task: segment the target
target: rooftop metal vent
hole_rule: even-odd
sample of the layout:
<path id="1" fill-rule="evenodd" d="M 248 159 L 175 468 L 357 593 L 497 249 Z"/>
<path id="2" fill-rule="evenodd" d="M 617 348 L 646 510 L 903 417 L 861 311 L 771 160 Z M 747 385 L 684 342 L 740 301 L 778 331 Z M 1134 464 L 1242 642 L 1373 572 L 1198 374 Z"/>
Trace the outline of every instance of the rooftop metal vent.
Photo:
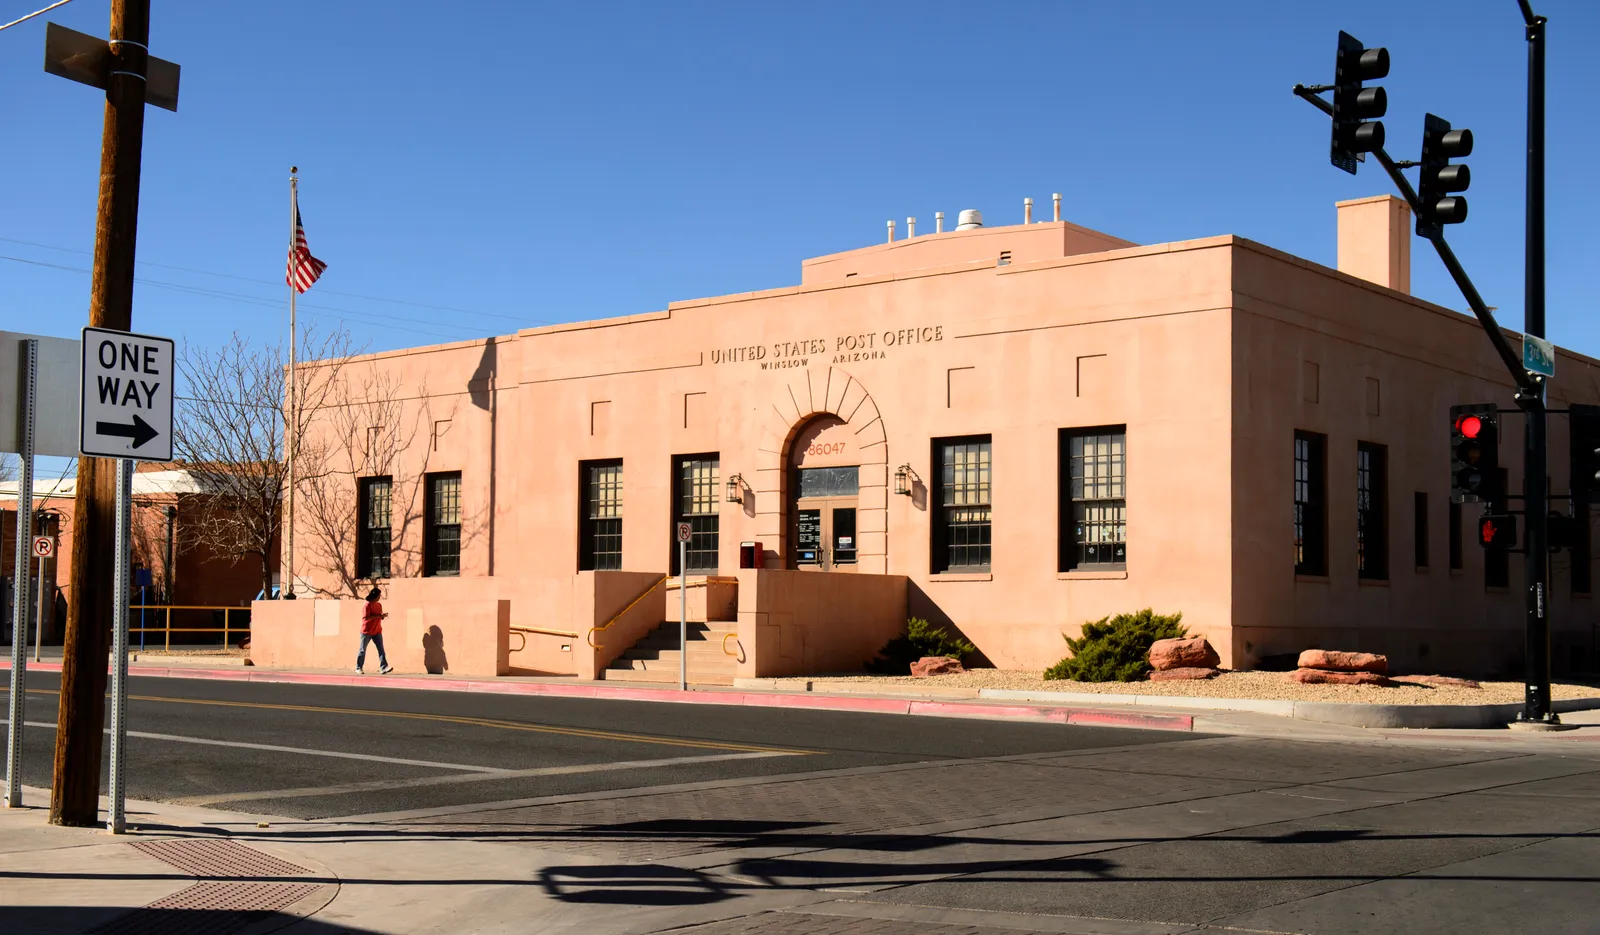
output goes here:
<path id="1" fill-rule="evenodd" d="M 977 229 L 983 227 L 983 220 L 981 211 L 974 209 L 965 209 L 959 212 L 956 231 Z"/>

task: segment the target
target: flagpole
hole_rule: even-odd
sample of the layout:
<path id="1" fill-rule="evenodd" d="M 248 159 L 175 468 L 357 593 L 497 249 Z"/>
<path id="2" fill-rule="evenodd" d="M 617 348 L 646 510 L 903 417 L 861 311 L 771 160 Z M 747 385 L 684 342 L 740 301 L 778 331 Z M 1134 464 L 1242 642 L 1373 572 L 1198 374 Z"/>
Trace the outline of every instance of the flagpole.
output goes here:
<path id="1" fill-rule="evenodd" d="M 289 368 L 287 376 L 288 409 L 289 413 L 285 428 L 285 449 L 288 475 L 286 514 L 284 518 L 285 535 L 284 574 L 280 583 L 280 597 L 289 597 L 295 594 L 294 560 L 295 476 L 295 435 L 299 424 L 298 411 L 297 374 L 296 268 L 299 262 L 296 248 L 297 204 L 297 167 L 292 166 L 290 180 L 289 276 L 289 321 L 290 329 Z"/>

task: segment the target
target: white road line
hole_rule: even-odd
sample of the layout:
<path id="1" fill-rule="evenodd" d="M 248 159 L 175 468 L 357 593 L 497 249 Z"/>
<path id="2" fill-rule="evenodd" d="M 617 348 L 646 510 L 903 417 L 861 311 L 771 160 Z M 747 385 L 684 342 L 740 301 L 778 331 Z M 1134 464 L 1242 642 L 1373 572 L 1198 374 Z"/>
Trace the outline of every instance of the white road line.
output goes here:
<path id="1" fill-rule="evenodd" d="M 490 774 L 505 774 L 515 772 L 509 769 L 419 760 L 339 751 L 322 750 L 236 741 L 232 741 L 135 731 L 128 731 L 127 736 L 132 737 L 176 742 L 345 759 Z M 57 724 L 49 722 L 25 722 L 25 727 L 55 729 Z M 9 720 L 0 718 L 0 725 L 9 724 Z"/>
<path id="2" fill-rule="evenodd" d="M 191 806 L 209 806 L 224 803 L 324 796 L 511 779 L 659 768 L 803 754 L 780 751 L 770 751 L 608 762 L 501 771 L 490 774 L 477 774 L 358 782 L 315 787 L 224 793 L 165 800 L 171 804 Z"/>

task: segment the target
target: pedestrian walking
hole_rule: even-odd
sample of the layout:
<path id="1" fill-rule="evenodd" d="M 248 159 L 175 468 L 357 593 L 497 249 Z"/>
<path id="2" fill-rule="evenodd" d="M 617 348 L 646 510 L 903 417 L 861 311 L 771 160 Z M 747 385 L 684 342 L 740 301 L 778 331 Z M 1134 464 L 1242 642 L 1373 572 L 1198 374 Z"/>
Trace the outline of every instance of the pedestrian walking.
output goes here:
<path id="1" fill-rule="evenodd" d="M 360 645 L 356 662 L 356 671 L 362 674 L 367 648 L 369 642 L 375 645 L 378 653 L 381 674 L 387 674 L 393 670 L 387 662 L 382 635 L 382 621 L 387 615 L 383 610 L 380 601 L 381 594 L 379 588 L 375 587 L 367 594 L 367 603 L 364 609 Z"/>

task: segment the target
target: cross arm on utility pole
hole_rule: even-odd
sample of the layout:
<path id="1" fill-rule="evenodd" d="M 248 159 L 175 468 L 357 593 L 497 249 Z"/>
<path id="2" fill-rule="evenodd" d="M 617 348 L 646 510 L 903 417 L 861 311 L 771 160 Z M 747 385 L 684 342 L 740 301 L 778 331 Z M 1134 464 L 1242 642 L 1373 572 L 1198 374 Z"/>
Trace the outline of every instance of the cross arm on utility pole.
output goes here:
<path id="1" fill-rule="evenodd" d="M 1518 397 L 1539 394 L 1539 382 L 1524 369 L 1521 359 L 1511 347 L 1493 314 L 1480 295 L 1440 230 L 1425 236 L 1435 249 L 1485 331 L 1496 352 L 1507 367 L 1518 389 Z M 1417 216 L 1423 216 L 1423 208 L 1415 190 L 1400 170 L 1400 166 L 1380 147 L 1372 153 Z M 1318 95 L 1326 86 L 1295 85 L 1293 93 L 1332 116 L 1332 106 Z"/>

